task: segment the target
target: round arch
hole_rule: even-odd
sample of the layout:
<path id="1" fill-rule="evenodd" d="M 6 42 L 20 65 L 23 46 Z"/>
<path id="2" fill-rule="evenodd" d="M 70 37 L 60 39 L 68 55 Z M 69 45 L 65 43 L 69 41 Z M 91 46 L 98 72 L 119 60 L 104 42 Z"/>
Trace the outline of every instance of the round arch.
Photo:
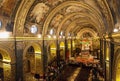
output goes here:
<path id="1" fill-rule="evenodd" d="M 97 37 L 97 33 L 93 30 L 90 28 L 83 28 L 85 29 L 81 29 L 77 35 L 79 36 L 77 37 L 82 37 L 83 33 L 88 32 L 94 37 Z"/>
<path id="2" fill-rule="evenodd" d="M 96 17 L 93 16 L 93 14 L 90 13 L 88 16 L 86 13 L 83 13 L 84 12 L 72 13 L 68 15 L 62 21 L 59 26 L 57 31 L 59 32 L 62 27 L 63 24 L 72 17 L 77 15 L 80 15 L 80 18 L 78 18 L 71 23 L 83 23 L 83 20 L 85 22 L 85 19 L 88 20 L 87 22 L 93 24 L 95 28 L 97 29 L 97 27 L 104 27 L 103 23 L 101 23 L 101 25 L 99 24 L 100 23 L 100 20 L 99 23 L 95 21 Z M 84 19 L 82 18 L 83 17 L 85 16 L 85 17 L 88 17 L 87 19 L 85 18 Z M 71 29 L 68 27 L 68 29 Z M 90 19 L 88 20 L 88 18 Z M 104 29 L 104 28 L 101 28 Z M 98 31 L 101 32 L 101 31 Z M 57 35 L 60 33 L 57 34 Z M 89 21 L 89 22 L 88 21 Z M 99 29 L 99 28 L 98 28 Z"/>
<path id="3" fill-rule="evenodd" d="M 99 21 L 101 19 L 100 23 L 101 22 L 103 22 L 102 19 L 101 14 L 99 12 L 89 5 L 81 2 L 75 1 L 67 1 L 58 6 L 53 10 L 51 12 L 48 16 L 43 26 L 43 34 L 44 36 L 47 32 L 47 30 L 49 26 L 49 24 L 51 20 L 58 11 L 65 7 L 72 5 L 77 5 L 84 8 L 85 9 L 89 10 L 89 11 L 94 13 L 98 19 Z M 110 13 L 109 16 L 111 17 L 109 17 L 112 22 L 112 17 Z M 104 2 L 103 1 L 104 5 L 106 5 L 105 1 Z M 107 11 L 110 11 L 108 9 L 110 8 L 107 8 Z M 106 7 L 108 6 L 105 6 L 105 8 Z M 112 23 L 112 25 L 113 25 L 113 24 Z"/>
<path id="4" fill-rule="evenodd" d="M 63 41 L 61 41 L 60 44 L 60 58 L 64 60 L 65 60 L 65 45 Z"/>
<path id="5" fill-rule="evenodd" d="M 16 36 L 23 36 L 24 29 L 24 25 L 26 17 L 28 13 L 28 12 L 35 0 L 30 0 L 32 1 L 26 0 L 22 0 L 18 9 L 16 13 L 15 19 L 14 22 L 15 22 L 14 25 L 13 34 Z M 16 29 L 16 27 L 17 27 L 17 28 Z M 17 33 L 16 34 L 16 32 L 17 32 Z"/>
<path id="6" fill-rule="evenodd" d="M 0 45 L 0 51 L 5 54 L 2 55 L 4 59 L 7 58 L 8 58 L 9 62 L 12 64 L 14 64 L 16 61 L 14 52 L 7 47 L 8 46 Z"/>
<path id="7" fill-rule="evenodd" d="M 49 53 L 48 58 L 48 64 L 51 60 L 52 62 L 57 56 L 56 49 L 57 51 L 56 43 L 55 42 L 51 42 L 48 46 Z"/>
<path id="8" fill-rule="evenodd" d="M 33 43 L 28 43 L 28 44 L 24 50 L 23 55 L 23 66 L 24 70 L 23 68 L 23 74 L 25 81 L 29 81 L 28 80 L 30 81 L 35 79 L 35 78 L 31 78 L 33 77 L 35 76 L 32 74 L 39 74 L 41 77 L 44 73 L 43 72 L 43 57 L 42 48 L 40 44 L 35 43 L 31 42 Z M 26 78 L 29 76 L 30 76 L 32 77 L 30 78 Z"/>
<path id="9" fill-rule="evenodd" d="M 24 25 L 27 14 L 35 0 L 30 0 L 32 1 L 26 0 L 22 0 L 22 1 L 17 11 L 16 16 L 14 22 L 15 22 L 14 27 L 13 34 L 16 34 L 16 36 L 22 36 L 23 34 Z M 101 16 L 99 11 L 98 13 L 98 10 L 96 10 L 89 5 L 82 2 L 74 1 L 67 1 L 58 6 L 53 10 L 52 10 L 45 21 L 44 25 L 43 26 L 43 34 L 44 36 L 47 32 L 47 30 L 49 26 L 48 26 L 51 20 L 58 11 L 63 8 L 70 5 L 77 5 L 89 10 L 90 12 L 94 12 L 94 13 L 98 19 L 99 21 L 101 19 L 100 23 L 101 22 L 102 22 Z M 110 22 L 112 22 L 111 25 L 112 23 L 111 27 L 114 27 L 113 24 L 112 20 L 113 21 L 110 11 L 110 10 L 107 4 L 106 0 L 104 0 L 103 3 L 108 13 L 109 17 L 106 18 L 109 18 Z"/>
<path id="10" fill-rule="evenodd" d="M 2 61 L 8 63 L 6 62 L 11 63 L 11 59 L 12 59 L 9 55 L 9 53 L 5 50 L 0 48 L 0 53 L 2 56 Z"/>
<path id="11" fill-rule="evenodd" d="M 4 48 L 0 48 L 0 54 L 2 58 L 0 60 L 0 75 L 2 76 L 1 79 L 5 81 L 8 80 L 12 80 L 16 77 L 11 77 L 14 76 L 15 73 L 11 71 L 14 69 L 15 71 L 15 67 L 14 67 L 10 64 L 14 64 L 15 62 L 15 57 L 12 56 L 15 54 L 11 54 L 9 53 L 13 53 L 13 52 L 9 50 Z M 0 45 L 0 47 L 1 47 L 1 46 Z M 6 46 L 6 48 L 7 48 L 7 47 Z"/>
<path id="12" fill-rule="evenodd" d="M 42 49 L 41 45 L 40 45 L 36 43 L 29 43 L 28 46 L 26 46 L 25 50 L 24 48 L 23 56 L 23 60 L 26 59 L 26 55 L 27 51 L 30 46 L 33 46 L 34 50 L 35 48 L 35 53 L 41 53 L 42 55 Z"/>

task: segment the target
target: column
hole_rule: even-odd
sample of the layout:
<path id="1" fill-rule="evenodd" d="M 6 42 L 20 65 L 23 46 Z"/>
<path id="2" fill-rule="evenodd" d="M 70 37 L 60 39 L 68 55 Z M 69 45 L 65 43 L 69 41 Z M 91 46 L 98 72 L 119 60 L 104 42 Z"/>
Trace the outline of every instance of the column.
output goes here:
<path id="1" fill-rule="evenodd" d="M 73 46 L 72 37 L 71 40 L 71 57 L 75 56 L 73 54 Z"/>
<path id="2" fill-rule="evenodd" d="M 23 47 L 21 46 L 23 46 L 22 42 L 18 41 L 20 42 L 16 41 L 15 42 L 15 48 L 16 62 L 16 81 L 23 81 Z"/>
<path id="3" fill-rule="evenodd" d="M 103 39 L 103 70 L 105 79 L 106 81 L 106 59 L 105 61 L 106 57 L 106 39 Z"/>
<path id="4" fill-rule="evenodd" d="M 104 57 L 103 52 L 103 50 L 104 49 L 103 46 L 104 46 L 103 43 L 103 39 L 100 39 L 100 62 L 103 68 Z"/>
<path id="5" fill-rule="evenodd" d="M 48 62 L 47 49 L 47 40 L 43 39 L 43 50 L 42 48 L 43 52 L 43 68 L 44 74 L 46 77 L 47 73 L 47 70 Z"/>
<path id="6" fill-rule="evenodd" d="M 105 77 L 106 74 L 106 66 L 105 62 L 106 64 L 105 60 L 106 48 L 106 39 L 102 38 L 100 40 L 100 62 L 103 69 L 104 75 L 105 78 L 106 76 Z"/>
<path id="7" fill-rule="evenodd" d="M 57 50 L 56 49 L 57 53 L 56 51 L 57 55 L 57 65 L 60 69 L 60 49 L 59 40 L 57 38 L 56 42 L 56 46 Z"/>
<path id="8" fill-rule="evenodd" d="M 105 56 L 106 54 L 105 59 L 106 64 L 105 71 L 106 74 L 104 75 L 106 75 L 105 80 L 108 81 L 112 81 L 112 64 L 114 52 L 114 45 L 111 40 L 112 39 L 107 39 L 106 44 L 106 51 Z"/>
<path id="9" fill-rule="evenodd" d="M 113 75 L 112 71 L 113 67 L 112 69 L 113 62 L 114 52 L 114 44 L 111 40 L 110 43 L 110 66 L 109 64 L 110 68 L 110 81 L 112 81 L 112 73 Z"/>
<path id="10" fill-rule="evenodd" d="M 66 36 L 65 39 L 65 61 L 68 62 L 68 46 Z"/>

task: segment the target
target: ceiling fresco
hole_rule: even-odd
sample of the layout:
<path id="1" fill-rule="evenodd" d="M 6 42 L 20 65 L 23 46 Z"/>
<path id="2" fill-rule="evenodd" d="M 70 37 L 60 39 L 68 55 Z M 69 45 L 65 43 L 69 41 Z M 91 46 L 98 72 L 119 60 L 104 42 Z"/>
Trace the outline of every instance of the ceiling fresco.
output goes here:
<path id="1" fill-rule="evenodd" d="M 4 31 L 11 32 L 13 31 L 14 21 L 15 14 L 15 10 L 17 2 L 16 0 L 0 0 L 0 19 L 2 23 L 1 29 L 2 29 L 4 30 L 0 30 L 0 31 Z"/>
<path id="2" fill-rule="evenodd" d="M 50 29 L 54 28 L 57 32 L 59 32 L 63 30 L 64 31 L 66 31 L 69 24 L 73 22 L 74 21 L 79 18 L 79 19 L 83 20 L 88 18 L 89 19 L 93 21 L 93 23 L 95 19 L 91 19 L 94 18 L 99 17 L 102 17 L 97 15 L 100 15 L 98 14 L 103 15 L 103 13 L 100 13 L 99 9 L 100 5 L 99 7 L 97 6 L 98 4 L 96 6 L 96 1 L 94 0 L 89 1 L 83 0 L 76 0 L 76 3 L 75 0 L 72 0 L 75 2 L 72 2 L 71 0 L 70 5 L 64 5 L 65 1 L 66 3 L 68 2 L 69 4 L 69 0 L 47 0 L 43 2 L 39 1 L 34 2 L 34 3 L 29 12 L 27 16 L 25 26 L 25 30 L 29 30 L 31 26 L 31 24 L 37 24 L 41 32 L 42 30 L 43 32 L 44 23 L 45 23 L 48 17 L 48 20 L 49 18 L 48 31 L 46 30 L 48 33 Z M 88 8 L 90 7 L 88 7 L 89 5 L 92 9 L 92 7 L 97 11 L 99 12 L 97 13 L 95 13 L 93 14 L 92 10 Z M 76 13 L 76 14 L 70 17 L 66 19 L 65 18 L 71 14 L 74 14 L 72 13 Z M 88 14 L 86 15 L 77 14 L 78 13 L 83 13 Z M 48 16 L 50 17 L 50 14 L 51 14 L 52 15 L 50 19 Z M 102 23 L 107 23 L 106 19 L 105 22 Z M 91 18 L 88 15 L 90 15 L 91 13 Z M 99 22 L 103 20 L 98 20 Z M 55 14 L 52 14 L 51 13 L 53 12 Z M 58 7 L 58 11 L 57 9 L 56 7 Z M 64 4 L 63 5 L 63 6 L 60 5 Z M 60 26 L 61 23 L 61 28 Z M 85 22 L 87 22 L 86 20 Z M 102 28 L 102 25 L 101 26 Z"/>
<path id="3" fill-rule="evenodd" d="M 116 23 L 118 24 L 120 17 L 120 1 L 118 0 L 30 0 L 32 1 L 26 0 L 21 0 L 21 3 L 20 0 L 0 0 L 0 15 L 2 16 L 9 17 L 13 17 L 11 18 L 16 20 L 14 22 L 16 28 L 15 28 L 18 33 L 21 32 L 19 33 L 23 32 L 25 34 L 30 35 L 35 34 L 33 35 L 40 34 L 46 35 L 51 31 L 49 30 L 54 29 L 56 35 L 59 35 L 60 32 L 63 31 L 67 34 L 66 35 L 69 33 L 75 33 L 75 34 L 79 33 L 81 29 L 86 28 L 88 28 L 88 31 L 85 32 L 88 32 L 90 28 L 91 29 L 97 33 L 97 35 L 102 36 L 103 34 L 107 34 L 112 33 L 114 26 Z M 36 27 L 32 31 L 35 30 L 37 31 L 35 33 L 31 33 L 31 27 L 34 25 Z M 21 5 L 15 5 L 19 3 Z M 10 27 L 9 25 L 8 27 Z M 7 26 L 7 23 L 6 24 Z M 11 26 L 11 23 L 10 24 Z"/>
<path id="4" fill-rule="evenodd" d="M 16 4 L 16 0 L 0 0 L 0 14 L 4 16 L 10 17 L 11 16 Z"/>

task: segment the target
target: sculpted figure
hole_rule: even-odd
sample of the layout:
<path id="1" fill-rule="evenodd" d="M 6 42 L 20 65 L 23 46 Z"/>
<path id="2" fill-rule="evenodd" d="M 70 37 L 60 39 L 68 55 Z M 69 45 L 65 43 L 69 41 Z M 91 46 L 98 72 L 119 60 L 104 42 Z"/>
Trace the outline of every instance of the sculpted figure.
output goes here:
<path id="1" fill-rule="evenodd" d="M 49 7 L 43 3 L 38 3 L 34 8 L 31 13 L 30 16 L 32 21 L 33 20 L 36 19 L 34 20 L 38 23 L 43 19 L 45 14 L 46 14 L 49 9 Z"/>
<path id="2" fill-rule="evenodd" d="M 54 6 L 58 4 L 59 2 L 63 2 L 63 0 L 48 0 L 49 4 L 53 5 Z"/>
<path id="3" fill-rule="evenodd" d="M 54 27 L 58 27 L 58 26 L 61 21 L 63 17 L 63 15 L 59 14 L 57 14 L 53 19 L 51 23 L 52 26 Z"/>

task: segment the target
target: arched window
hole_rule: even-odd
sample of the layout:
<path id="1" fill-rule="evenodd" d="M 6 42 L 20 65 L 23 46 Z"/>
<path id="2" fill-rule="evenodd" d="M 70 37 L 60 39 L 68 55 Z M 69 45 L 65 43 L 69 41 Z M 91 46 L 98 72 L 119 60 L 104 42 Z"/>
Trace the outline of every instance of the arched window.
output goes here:
<path id="1" fill-rule="evenodd" d="M 28 50 L 29 55 L 30 54 L 33 54 L 35 52 L 33 46 L 30 46 Z"/>

